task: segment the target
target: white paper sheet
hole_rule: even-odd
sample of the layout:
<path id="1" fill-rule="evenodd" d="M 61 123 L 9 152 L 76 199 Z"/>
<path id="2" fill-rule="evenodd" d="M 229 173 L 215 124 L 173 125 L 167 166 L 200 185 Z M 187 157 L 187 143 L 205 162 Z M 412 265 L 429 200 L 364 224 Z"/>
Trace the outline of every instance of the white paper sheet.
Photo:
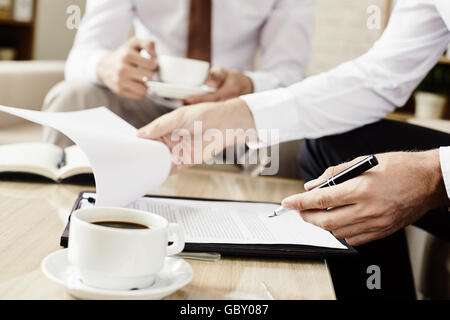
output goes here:
<path id="1" fill-rule="evenodd" d="M 302 220 L 296 211 L 292 211 L 275 218 L 268 217 L 279 206 L 274 204 L 237 202 L 199 201 L 162 198 L 151 198 L 145 197 L 132 202 L 128 207 L 155 213 L 164 217 L 171 222 L 176 222 L 182 225 L 185 231 L 186 241 L 190 243 L 218 243 L 241 244 L 288 244 L 307 245 L 343 249 L 348 249 L 329 232 Z"/>
<path id="2" fill-rule="evenodd" d="M 96 206 L 124 206 L 157 187 L 168 177 L 171 165 L 170 151 L 163 143 L 137 138 L 137 129 L 132 126 L 106 108 L 102 107 L 74 112 L 57 113 L 33 111 L 10 107 L 0 106 L 1 111 L 53 128 L 63 133 L 75 142 L 87 156 L 92 167 L 96 183 L 97 197 Z"/>

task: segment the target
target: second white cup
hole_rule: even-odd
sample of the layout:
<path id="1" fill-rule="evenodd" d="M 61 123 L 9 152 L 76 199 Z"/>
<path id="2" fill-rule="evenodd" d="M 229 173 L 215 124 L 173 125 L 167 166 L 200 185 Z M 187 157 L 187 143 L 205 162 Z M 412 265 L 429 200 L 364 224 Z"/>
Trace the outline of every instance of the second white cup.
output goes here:
<path id="1" fill-rule="evenodd" d="M 204 84 L 208 77 L 210 64 L 205 61 L 183 58 L 164 55 L 158 56 L 159 72 L 159 76 L 161 81 L 168 83 L 192 86 L 200 86 Z"/>

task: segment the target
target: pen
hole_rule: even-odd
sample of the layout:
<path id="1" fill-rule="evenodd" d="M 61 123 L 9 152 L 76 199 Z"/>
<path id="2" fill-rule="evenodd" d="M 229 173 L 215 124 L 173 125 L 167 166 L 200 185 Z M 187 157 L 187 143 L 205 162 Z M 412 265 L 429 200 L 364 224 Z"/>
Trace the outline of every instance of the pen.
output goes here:
<path id="1" fill-rule="evenodd" d="M 318 186 L 311 190 L 319 189 L 331 186 L 337 185 L 344 182 L 356 177 L 362 174 L 368 170 L 378 165 L 378 161 L 375 155 L 371 155 L 366 158 L 352 166 L 330 178 Z M 275 210 L 273 214 L 268 217 L 276 217 L 281 215 L 286 212 L 292 210 L 280 207 Z"/>
<path id="2" fill-rule="evenodd" d="M 66 153 L 64 149 L 62 152 L 62 154 L 61 159 L 59 163 L 57 164 L 57 168 L 60 169 L 66 165 Z"/>

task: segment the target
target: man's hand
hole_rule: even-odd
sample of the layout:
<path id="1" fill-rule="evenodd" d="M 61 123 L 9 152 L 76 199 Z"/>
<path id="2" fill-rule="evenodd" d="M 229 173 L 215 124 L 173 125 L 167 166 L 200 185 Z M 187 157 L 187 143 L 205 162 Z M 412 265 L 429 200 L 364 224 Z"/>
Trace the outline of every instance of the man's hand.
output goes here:
<path id="1" fill-rule="evenodd" d="M 305 221 L 332 232 L 338 238 L 343 238 L 351 245 L 360 245 L 387 236 L 404 227 L 416 221 L 431 209 L 450 205 L 443 182 L 439 159 L 439 150 L 424 152 L 398 152 L 376 155 L 380 164 L 360 176 L 335 186 L 314 190 L 286 198 L 282 203 L 283 207 L 298 210 Z M 317 179 L 305 184 L 306 190 L 310 190 L 324 181 L 354 164 L 364 158 L 359 158 L 347 163 L 327 169 L 323 175 Z"/>
<path id="2" fill-rule="evenodd" d="M 222 101 L 240 96 L 241 95 L 253 93 L 253 83 L 251 79 L 241 72 L 217 67 L 211 69 L 209 78 L 205 84 L 217 90 L 215 92 L 202 95 L 191 96 L 185 99 L 185 104 L 193 104 L 205 102 L 211 102 Z"/>
<path id="3" fill-rule="evenodd" d="M 123 97 L 137 100 L 141 100 L 145 98 L 147 92 L 147 88 L 143 80 L 145 78 L 151 80 L 154 72 L 157 68 L 156 55 L 153 41 L 150 41 L 133 38 L 118 49 L 107 54 L 101 59 L 98 65 L 97 72 L 98 77 L 110 90 Z M 140 55 L 140 50 L 145 50 L 152 57 L 149 59 Z"/>
<path id="4" fill-rule="evenodd" d="M 171 151 L 173 164 L 172 169 L 172 173 L 197 163 L 206 161 L 213 157 L 235 141 L 227 141 L 225 131 L 228 129 L 243 129 L 243 131 L 255 128 L 253 117 L 246 103 L 241 99 L 235 99 L 218 103 L 206 103 L 193 106 L 179 108 L 162 116 L 139 130 L 138 136 L 142 138 L 161 141 L 167 145 Z M 255 134 L 254 140 L 256 140 L 256 130 L 252 130 Z M 200 128 L 201 132 L 195 132 Z"/>

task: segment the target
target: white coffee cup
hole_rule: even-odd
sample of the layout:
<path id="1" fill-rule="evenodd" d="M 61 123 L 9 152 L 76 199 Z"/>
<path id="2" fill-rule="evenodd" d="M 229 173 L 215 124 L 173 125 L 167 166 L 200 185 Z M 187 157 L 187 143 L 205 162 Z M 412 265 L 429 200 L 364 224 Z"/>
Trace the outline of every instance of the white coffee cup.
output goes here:
<path id="1" fill-rule="evenodd" d="M 208 62 L 199 60 L 163 55 L 158 55 L 159 74 L 160 80 L 167 83 L 192 86 L 200 86 L 204 84 L 208 77 L 210 64 Z"/>
<path id="2" fill-rule="evenodd" d="M 148 212 L 130 209 L 98 207 L 76 210 L 71 216 L 69 245 L 68 252 L 69 262 L 78 269 L 82 281 L 87 285 L 98 288 L 104 289 L 127 290 L 136 288 L 140 289 L 150 286 L 154 283 L 157 273 L 162 269 L 166 255 L 176 255 L 184 249 L 184 233 L 180 225 L 169 222 L 162 217 Z M 138 224 L 150 227 L 143 229 L 123 229 L 93 224 L 107 221 L 113 221 Z M 172 245 L 168 246 L 169 235 L 174 237 Z"/>

